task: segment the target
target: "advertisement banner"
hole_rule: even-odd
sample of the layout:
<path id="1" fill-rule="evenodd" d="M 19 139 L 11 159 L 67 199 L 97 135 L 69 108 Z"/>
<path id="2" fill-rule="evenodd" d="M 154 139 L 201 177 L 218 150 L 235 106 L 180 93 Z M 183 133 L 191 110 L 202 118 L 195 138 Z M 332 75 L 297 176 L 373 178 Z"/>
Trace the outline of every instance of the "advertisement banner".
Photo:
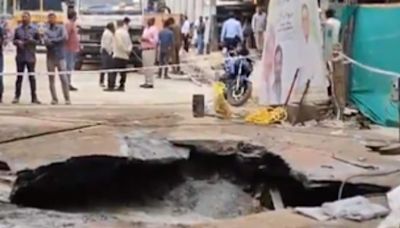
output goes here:
<path id="1" fill-rule="evenodd" d="M 262 105 L 280 105 L 285 103 L 291 90 L 290 103 L 299 101 L 306 88 L 307 81 L 310 80 L 310 85 L 306 97 L 306 101 L 323 100 L 327 99 L 327 90 L 328 82 L 325 65 L 323 58 L 323 45 L 320 20 L 317 1 L 313 0 L 271 0 L 269 6 L 267 30 L 265 36 L 265 43 L 262 58 L 262 76 L 260 83 L 259 100 Z"/>

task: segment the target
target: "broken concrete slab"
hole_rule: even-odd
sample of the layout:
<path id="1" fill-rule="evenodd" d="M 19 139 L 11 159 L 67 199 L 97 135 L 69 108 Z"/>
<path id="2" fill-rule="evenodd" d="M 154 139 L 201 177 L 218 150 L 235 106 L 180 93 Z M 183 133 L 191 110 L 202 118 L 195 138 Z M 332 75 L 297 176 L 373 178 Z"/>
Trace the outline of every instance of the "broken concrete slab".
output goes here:
<path id="1" fill-rule="evenodd" d="M 321 207 L 297 207 L 293 210 L 297 213 L 305 216 L 316 220 L 319 221 L 327 221 L 331 219 L 331 218 L 322 211 Z"/>
<path id="2" fill-rule="evenodd" d="M 86 228 L 95 227 L 103 227 L 118 228 L 121 226 L 117 226 L 118 220 L 114 217 L 103 214 L 85 213 L 70 213 L 51 211 L 27 208 L 20 208 L 13 205 L 6 204 L 0 203 L 0 217 L 1 223 L 0 227 L 4 228 L 8 227 L 31 228 L 56 227 Z"/>
<path id="3" fill-rule="evenodd" d="M 379 226 L 378 228 L 392 228 L 399 227 L 400 225 L 400 186 L 396 188 L 387 193 L 387 199 L 391 212 Z"/>
<path id="4" fill-rule="evenodd" d="M 380 205 L 372 203 L 366 198 L 361 196 L 357 196 L 351 198 L 345 199 L 330 203 L 324 203 L 321 208 L 324 214 L 325 214 L 332 218 L 342 218 L 357 221 L 365 221 L 370 220 L 376 218 L 380 218 L 389 214 L 389 210 L 386 208 Z"/>
<path id="5" fill-rule="evenodd" d="M 313 220 L 300 215 L 295 214 L 290 210 L 281 210 L 279 211 L 274 211 L 261 213 L 242 217 L 233 219 L 213 222 L 206 224 L 202 224 L 193 226 L 193 228 L 243 228 L 247 227 L 252 228 L 281 227 L 290 228 L 294 228 L 315 227 L 318 223 Z"/>
<path id="6" fill-rule="evenodd" d="M 167 136 L 168 140 L 175 145 L 183 147 L 192 148 L 198 151 L 202 151 L 204 153 L 223 155 L 227 156 L 232 155 L 238 152 L 237 147 L 242 143 L 250 143 L 254 145 L 258 144 L 249 138 L 234 135 L 226 134 L 221 135 L 221 134 L 216 135 L 211 133 L 206 135 L 194 132 L 190 134 L 186 133 L 172 133 Z"/>
<path id="7" fill-rule="evenodd" d="M 400 143 L 393 143 L 395 144 L 390 144 L 384 147 L 379 148 L 378 152 L 382 155 L 399 155 L 400 153 Z"/>
<path id="8" fill-rule="evenodd" d="M 120 143 L 117 136 L 119 132 L 113 128 L 105 126 L 96 126 L 94 127 L 78 130 L 69 131 L 58 134 L 53 134 L 14 142 L 11 144 L 4 144 L 0 145 L 0 160 L 7 162 L 11 169 L 15 172 L 26 169 L 34 169 L 46 164 L 50 164 L 54 162 L 62 162 L 72 157 L 96 155 L 123 156 L 119 151 Z"/>
<path id="9" fill-rule="evenodd" d="M 154 136 L 149 133 L 138 131 L 136 131 L 120 136 L 121 144 L 121 149 L 120 147 L 121 154 L 132 159 L 150 162 L 168 163 L 173 161 L 184 160 L 189 159 L 189 150 L 184 148 L 177 147 L 171 144 L 167 139 L 160 137 Z"/>
<path id="10" fill-rule="evenodd" d="M 79 123 L 57 122 L 43 119 L 43 120 L 34 118 L 13 116 L 2 116 L 0 123 L 0 143 L 10 141 L 14 139 L 24 138 L 33 135 L 43 134 L 49 132 L 58 131 L 64 129 L 77 127 L 85 124 Z"/>

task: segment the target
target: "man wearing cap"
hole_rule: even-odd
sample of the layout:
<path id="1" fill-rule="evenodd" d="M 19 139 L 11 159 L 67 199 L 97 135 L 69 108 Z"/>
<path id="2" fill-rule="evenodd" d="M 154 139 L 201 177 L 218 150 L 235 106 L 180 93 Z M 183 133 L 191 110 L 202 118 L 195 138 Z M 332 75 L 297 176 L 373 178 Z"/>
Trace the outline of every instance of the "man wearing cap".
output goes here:
<path id="1" fill-rule="evenodd" d="M 55 85 L 55 69 L 57 68 L 58 72 L 65 72 L 63 73 L 59 73 L 62 89 L 63 95 L 66 103 L 68 106 L 71 102 L 69 93 L 70 89 L 69 87 L 70 85 L 68 77 L 65 73 L 66 69 L 65 52 L 64 46 L 67 39 L 67 35 L 64 26 L 56 24 L 56 16 L 53 12 L 48 15 L 48 23 L 46 26 L 44 34 L 44 43 L 47 49 L 47 69 L 49 73 L 49 86 L 51 94 L 52 99 L 51 104 L 55 105 L 58 104 L 58 100 Z"/>
<path id="2" fill-rule="evenodd" d="M 12 103 L 15 104 L 19 103 L 19 98 L 20 100 L 23 79 L 23 75 L 26 69 L 28 70 L 31 93 L 31 102 L 34 104 L 39 104 L 41 103 L 38 98 L 36 92 L 36 81 L 34 73 L 35 73 L 36 55 L 36 47 L 40 42 L 40 36 L 37 28 L 31 25 L 31 17 L 29 12 L 24 12 L 22 16 L 22 24 L 15 30 L 13 42 L 17 49 L 16 59 L 17 71 L 18 73 L 15 85 L 16 86 L 14 99 Z"/>

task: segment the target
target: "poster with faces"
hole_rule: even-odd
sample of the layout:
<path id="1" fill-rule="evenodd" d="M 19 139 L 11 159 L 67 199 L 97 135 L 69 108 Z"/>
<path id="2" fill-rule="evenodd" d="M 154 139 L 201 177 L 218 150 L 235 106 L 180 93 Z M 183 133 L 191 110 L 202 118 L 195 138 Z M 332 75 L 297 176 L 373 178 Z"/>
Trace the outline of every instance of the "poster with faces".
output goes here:
<path id="1" fill-rule="evenodd" d="M 323 56 L 323 46 L 321 28 L 317 1 L 311 0 L 271 0 L 269 5 L 268 20 L 263 51 L 261 77 L 259 88 L 259 100 L 262 105 L 282 105 L 287 99 L 291 90 L 292 92 L 290 102 L 298 102 L 305 89 L 308 80 L 310 80 L 310 87 L 305 100 L 322 100 L 327 97 L 326 90 L 328 83 Z M 291 89 L 292 83 L 294 86 L 292 91 Z"/>

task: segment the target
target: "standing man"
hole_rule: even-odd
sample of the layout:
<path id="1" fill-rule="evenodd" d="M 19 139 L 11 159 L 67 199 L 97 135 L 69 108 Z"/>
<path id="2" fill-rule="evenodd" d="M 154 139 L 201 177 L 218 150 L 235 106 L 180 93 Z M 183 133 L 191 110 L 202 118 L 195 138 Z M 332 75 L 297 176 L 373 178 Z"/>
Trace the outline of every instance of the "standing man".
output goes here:
<path id="1" fill-rule="evenodd" d="M 124 21 L 117 21 L 117 28 L 115 32 L 114 38 L 113 51 L 113 56 L 114 68 L 119 69 L 126 69 L 127 65 L 128 65 L 133 46 L 131 38 L 125 26 Z M 104 91 L 115 91 L 116 77 L 117 73 L 110 73 L 108 79 L 108 88 Z M 120 83 L 117 91 L 125 92 L 125 86 L 127 74 L 126 70 L 119 72 L 120 76 Z"/>
<path id="2" fill-rule="evenodd" d="M 51 104 L 54 105 L 58 104 L 58 100 L 55 85 L 55 69 L 57 68 L 58 72 L 66 72 L 66 65 L 64 47 L 67 37 L 64 26 L 56 24 L 56 16 L 53 12 L 48 15 L 48 23 L 45 30 L 44 37 L 44 43 L 47 49 L 47 69 L 49 73 L 49 86 L 52 99 Z M 63 95 L 65 100 L 65 104 L 70 105 L 69 84 L 68 76 L 63 73 L 59 73 L 62 89 Z"/>
<path id="3" fill-rule="evenodd" d="M 35 67 L 36 61 L 36 47 L 40 42 L 40 36 L 38 31 L 35 27 L 31 25 L 31 18 L 29 12 L 24 12 L 22 16 L 22 25 L 16 28 L 13 43 L 17 46 L 16 62 L 18 75 L 15 83 L 16 87 L 14 99 L 12 103 L 15 104 L 19 103 L 20 98 L 23 79 L 23 75 L 26 68 L 29 74 L 29 78 L 31 93 L 31 102 L 34 104 L 41 104 L 37 96 L 36 91 Z"/>
<path id="4" fill-rule="evenodd" d="M 210 52 L 211 33 L 211 22 L 210 24 L 211 20 L 208 18 L 210 17 L 205 17 L 205 30 L 204 41 L 206 53 L 207 54 L 211 53 Z"/>
<path id="5" fill-rule="evenodd" d="M 0 71 L 1 75 L 0 76 L 0 104 L 3 103 L 3 94 L 4 90 L 3 77 L 2 73 L 4 72 L 4 62 L 3 47 L 5 43 L 6 33 L 5 27 L 1 26 L 0 27 Z"/>
<path id="6" fill-rule="evenodd" d="M 174 35 L 170 28 L 170 26 L 171 20 L 166 20 L 164 23 L 164 27 L 162 31 L 160 31 L 159 36 L 159 47 L 158 52 L 159 56 L 159 64 L 160 66 L 158 74 L 158 78 L 162 78 L 163 74 L 165 79 L 171 79 L 168 75 L 168 66 L 164 66 L 169 64 L 170 54 L 173 50 L 174 46 Z"/>
<path id="7" fill-rule="evenodd" d="M 80 50 L 80 44 L 77 24 L 76 23 L 77 17 L 77 13 L 74 11 L 70 11 L 68 14 L 68 21 L 65 26 L 68 38 L 65 44 L 66 71 L 71 72 L 75 70 L 76 57 Z M 68 73 L 68 75 L 69 87 L 70 91 L 77 91 L 77 88 L 72 85 L 71 73 Z"/>
<path id="8" fill-rule="evenodd" d="M 155 25 L 155 18 L 151 18 L 147 20 L 147 25 L 143 32 L 141 39 L 142 56 L 145 78 L 145 83 L 140 86 L 142 88 L 150 89 L 154 88 L 154 69 L 150 69 L 155 65 L 156 57 L 156 50 L 158 42 L 158 30 L 156 26 Z"/>
<path id="9" fill-rule="evenodd" d="M 336 18 L 335 17 L 335 12 L 333 9 L 329 9 L 325 12 L 326 20 L 323 27 L 324 27 L 325 53 L 326 51 L 325 55 L 326 61 L 331 61 L 332 56 L 333 54 L 333 50 L 334 46 L 340 44 L 340 39 L 341 21 Z"/>
<path id="10" fill-rule="evenodd" d="M 204 54 L 205 40 L 205 34 L 206 26 L 202 16 L 201 17 L 200 15 L 199 20 L 196 26 L 197 40 L 197 46 L 199 56 Z"/>
<path id="11" fill-rule="evenodd" d="M 183 47 L 186 52 L 189 52 L 190 40 L 189 42 L 190 35 L 190 31 L 191 27 L 190 22 L 188 19 L 188 17 L 184 15 L 182 18 L 183 22 L 181 30 L 183 42 Z"/>
<path id="12" fill-rule="evenodd" d="M 332 77 L 334 69 L 332 60 L 334 57 L 334 50 L 336 46 L 340 44 L 340 38 L 341 22 L 337 19 L 335 17 L 335 12 L 333 9 L 329 9 L 325 12 L 326 20 L 323 27 L 324 27 L 324 56 L 326 63 L 327 69 L 329 73 L 329 85 L 327 90 L 329 98 L 330 96 L 331 98 L 333 93 L 332 88 L 332 83 L 333 79 Z"/>
<path id="13" fill-rule="evenodd" d="M 244 21 L 242 25 L 243 34 L 244 40 L 243 42 L 246 48 L 249 49 L 250 49 L 252 45 L 253 33 L 252 27 L 248 19 L 244 19 Z"/>
<path id="14" fill-rule="evenodd" d="M 3 101 L 3 94 L 4 90 L 3 77 L 2 73 L 4 72 L 4 62 L 3 47 L 5 43 L 6 33 L 5 28 L 2 26 L 0 26 L 0 74 L 1 72 L 0 79 L 0 105 Z"/>
<path id="15" fill-rule="evenodd" d="M 115 28 L 114 23 L 111 22 L 107 24 L 105 29 L 102 35 L 101 42 L 101 46 L 100 50 L 101 56 L 101 62 L 102 70 L 107 70 L 112 69 L 113 65 L 112 63 L 113 61 L 112 54 L 113 56 L 113 48 L 114 40 Z M 102 72 L 100 74 L 100 80 L 99 82 L 101 87 L 105 87 L 104 81 L 105 79 L 105 74 L 110 75 L 110 73 L 106 73 Z"/>
<path id="16" fill-rule="evenodd" d="M 131 21 L 129 17 L 125 17 L 123 21 L 125 29 L 128 31 L 129 31 L 130 27 L 130 23 Z"/>
<path id="17" fill-rule="evenodd" d="M 263 11 L 262 7 L 258 6 L 260 7 L 257 7 L 257 12 L 253 15 L 251 24 L 254 35 L 257 50 L 261 53 L 263 48 L 264 42 L 264 34 L 266 29 L 267 17 L 266 13 L 264 12 Z"/>
<path id="18" fill-rule="evenodd" d="M 243 34 L 241 24 L 235 17 L 234 13 L 230 11 L 229 16 L 229 17 L 223 24 L 223 26 L 220 38 L 221 43 L 223 43 L 225 47 L 229 50 L 236 48 L 239 43 L 239 42 L 243 41 Z"/>
<path id="19" fill-rule="evenodd" d="M 179 54 L 182 44 L 181 29 L 179 25 L 175 22 L 174 18 L 170 17 L 172 18 L 167 19 L 169 20 L 170 28 L 173 33 L 174 37 L 174 45 L 172 53 L 172 64 L 176 65 L 172 67 L 174 75 L 175 74 L 182 74 L 179 64 L 180 64 L 180 58 Z"/>
<path id="20" fill-rule="evenodd" d="M 147 13 L 154 13 L 156 12 L 154 1 L 150 0 L 149 0 L 147 6 L 144 11 Z"/>

